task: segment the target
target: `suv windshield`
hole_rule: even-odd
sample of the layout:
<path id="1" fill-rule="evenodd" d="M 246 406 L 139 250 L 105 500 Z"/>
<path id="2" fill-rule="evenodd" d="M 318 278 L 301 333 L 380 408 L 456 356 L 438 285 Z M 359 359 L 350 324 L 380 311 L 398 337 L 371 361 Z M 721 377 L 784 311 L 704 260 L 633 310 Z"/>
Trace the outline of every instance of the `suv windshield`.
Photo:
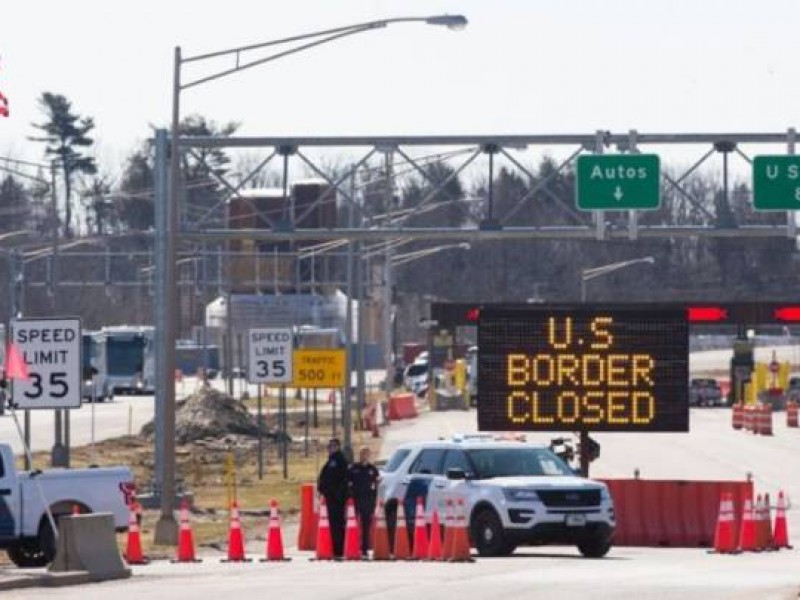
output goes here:
<path id="1" fill-rule="evenodd" d="M 553 476 L 574 475 L 573 471 L 559 458 L 550 450 L 542 448 L 519 448 L 474 449 L 467 452 L 476 470 L 476 478 L 481 479 L 500 477 L 527 476 Z"/>
<path id="2" fill-rule="evenodd" d="M 408 367 L 406 374 L 409 377 L 414 377 L 426 374 L 428 370 L 428 366 L 425 364 L 413 364 Z"/>
<path id="3" fill-rule="evenodd" d="M 410 453 L 410 450 L 404 449 L 400 449 L 402 450 L 397 450 L 383 467 L 383 471 L 388 472 L 394 472 L 400 465 Z"/>

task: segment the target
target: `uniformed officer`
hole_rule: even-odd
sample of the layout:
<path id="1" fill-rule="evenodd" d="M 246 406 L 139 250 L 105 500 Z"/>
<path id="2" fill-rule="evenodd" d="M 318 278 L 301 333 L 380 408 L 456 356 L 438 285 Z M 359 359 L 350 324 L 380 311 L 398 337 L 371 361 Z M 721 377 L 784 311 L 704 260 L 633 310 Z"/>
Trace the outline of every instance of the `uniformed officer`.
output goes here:
<path id="1" fill-rule="evenodd" d="M 348 493 L 349 478 L 347 461 L 341 450 L 341 445 L 339 439 L 333 438 L 328 443 L 329 456 L 319 475 L 317 485 L 318 492 L 325 497 L 329 520 L 334 555 L 337 559 L 342 557 L 343 553 L 345 526 L 345 506 Z"/>
<path id="2" fill-rule="evenodd" d="M 351 494 L 354 499 L 355 506 L 361 527 L 361 547 L 362 555 L 366 556 L 370 546 L 370 539 L 371 521 L 375 508 L 378 481 L 380 477 L 378 470 L 370 461 L 370 449 L 365 447 L 359 451 L 359 461 L 351 465 L 349 469 L 349 477 Z"/>

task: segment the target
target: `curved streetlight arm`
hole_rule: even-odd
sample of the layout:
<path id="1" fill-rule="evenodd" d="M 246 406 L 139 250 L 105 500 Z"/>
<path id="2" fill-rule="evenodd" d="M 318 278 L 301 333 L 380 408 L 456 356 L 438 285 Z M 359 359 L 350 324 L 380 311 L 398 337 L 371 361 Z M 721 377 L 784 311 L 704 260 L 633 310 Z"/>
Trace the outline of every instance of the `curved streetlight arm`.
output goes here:
<path id="1" fill-rule="evenodd" d="M 174 421 L 175 399 L 174 380 L 171 375 L 175 367 L 174 343 L 177 337 L 176 332 L 177 293 L 175 283 L 176 238 L 178 238 L 178 199 L 181 187 L 180 176 L 180 95 L 182 91 L 264 63 L 358 33 L 385 27 L 391 23 L 408 22 L 422 22 L 433 25 L 444 25 L 451 28 L 463 28 L 467 23 L 466 18 L 460 15 L 448 16 L 444 15 L 421 18 L 409 17 L 382 20 L 315 32 L 289 38 L 200 55 L 183 60 L 180 46 L 174 48 L 172 109 L 170 135 L 169 169 L 156 170 L 157 186 L 167 190 L 166 199 L 156 210 L 156 237 L 161 245 L 160 255 L 161 265 L 158 280 L 160 308 L 155 320 L 163 338 L 158 342 L 163 354 L 160 372 L 157 376 L 156 419 L 161 418 L 163 435 L 156 437 L 156 445 L 161 454 L 161 514 L 156 524 L 155 539 L 157 544 L 177 544 L 178 530 L 174 515 L 175 468 Z M 236 55 L 236 66 L 186 83 L 181 82 L 181 67 L 184 62 L 194 62 L 230 54 Z M 239 65 L 241 52 L 294 41 L 299 42 L 313 40 L 299 46 Z M 164 132 L 156 135 L 157 164 L 166 156 L 167 144 Z"/>
<path id="2" fill-rule="evenodd" d="M 640 258 L 601 266 L 582 270 L 581 273 L 581 302 L 586 302 L 587 298 L 587 289 L 586 282 L 595 278 L 609 274 L 616 271 L 636 264 L 645 263 L 653 264 L 656 260 L 651 256 Z"/>
<path id="3" fill-rule="evenodd" d="M 236 56 L 236 66 L 190 82 L 178 85 L 180 90 L 186 89 L 227 76 L 240 71 L 343 38 L 355 34 L 386 27 L 392 23 L 413 22 L 422 22 L 427 24 L 445 26 L 452 29 L 460 29 L 466 26 L 467 20 L 463 15 L 442 15 L 429 17 L 410 17 L 387 19 L 368 22 L 319 31 L 261 43 L 248 45 L 179 59 L 179 64 L 194 62 L 231 55 Z M 295 42 L 304 41 L 312 38 L 314 41 L 250 62 L 239 64 L 239 56 L 244 52 Z"/>
<path id="4" fill-rule="evenodd" d="M 654 258 L 650 256 L 646 257 L 592 268 L 582 270 L 582 277 L 585 282 L 586 281 L 609 274 L 615 271 L 640 263 L 645 263 L 654 264 Z"/>
<path id="5" fill-rule="evenodd" d="M 403 254 L 396 255 L 391 258 L 391 266 L 397 266 L 447 250 L 452 249 L 456 249 L 469 250 L 471 246 L 469 243 L 459 243 L 429 248 Z"/>

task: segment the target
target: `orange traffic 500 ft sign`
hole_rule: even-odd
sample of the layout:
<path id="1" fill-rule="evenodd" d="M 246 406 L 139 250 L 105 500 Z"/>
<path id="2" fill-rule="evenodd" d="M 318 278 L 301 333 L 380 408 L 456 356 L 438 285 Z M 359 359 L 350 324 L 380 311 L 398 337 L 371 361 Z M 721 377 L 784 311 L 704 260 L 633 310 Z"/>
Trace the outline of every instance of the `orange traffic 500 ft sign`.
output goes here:
<path id="1" fill-rule="evenodd" d="M 346 384 L 346 355 L 344 349 L 302 349 L 293 351 L 293 377 L 292 386 L 302 388 L 343 388 Z"/>

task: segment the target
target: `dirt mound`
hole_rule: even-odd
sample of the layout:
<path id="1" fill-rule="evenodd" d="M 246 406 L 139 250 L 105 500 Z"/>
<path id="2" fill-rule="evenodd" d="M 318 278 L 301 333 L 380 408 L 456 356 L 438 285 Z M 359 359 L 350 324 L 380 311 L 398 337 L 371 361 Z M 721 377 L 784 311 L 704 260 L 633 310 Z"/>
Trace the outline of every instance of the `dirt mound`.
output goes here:
<path id="1" fill-rule="evenodd" d="M 176 443 L 183 444 L 203 439 L 219 438 L 232 434 L 255 436 L 259 433 L 255 417 L 251 415 L 244 403 L 212 388 L 200 388 L 195 393 L 176 403 Z M 151 438 L 154 434 L 154 421 L 150 421 L 141 428 L 141 435 Z M 265 427 L 263 435 L 270 435 Z"/>

